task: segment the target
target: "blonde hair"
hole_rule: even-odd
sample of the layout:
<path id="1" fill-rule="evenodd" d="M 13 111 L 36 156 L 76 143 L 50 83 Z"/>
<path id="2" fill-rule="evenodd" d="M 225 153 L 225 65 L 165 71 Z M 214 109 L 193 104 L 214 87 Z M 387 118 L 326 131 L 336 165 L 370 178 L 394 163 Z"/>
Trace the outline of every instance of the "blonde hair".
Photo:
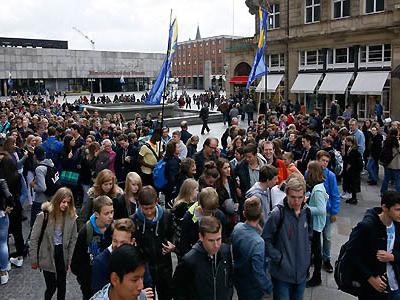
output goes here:
<path id="1" fill-rule="evenodd" d="M 113 199 L 121 190 L 116 183 L 116 178 L 113 172 L 108 169 L 103 169 L 105 170 L 100 171 L 97 176 L 94 184 L 93 187 L 95 194 L 96 198 L 98 196 L 105 195 L 109 196 Z M 102 189 L 102 185 L 106 182 L 110 182 L 108 181 L 112 181 L 113 187 L 107 195 Z"/>
<path id="2" fill-rule="evenodd" d="M 184 202 L 188 204 L 195 202 L 190 199 L 191 195 L 196 188 L 198 188 L 198 183 L 195 179 L 187 178 L 183 183 L 181 187 L 178 195 L 175 200 L 174 205 L 174 207 L 178 206 L 180 203 Z"/>
<path id="3" fill-rule="evenodd" d="M 306 184 L 304 180 L 299 176 L 302 174 L 299 174 L 293 173 L 291 178 L 287 178 L 289 179 L 286 181 L 285 193 L 288 194 L 290 190 L 297 191 L 301 191 L 305 192 L 306 190 Z"/>
<path id="4" fill-rule="evenodd" d="M 138 195 L 142 188 L 142 182 L 141 178 L 139 174 L 135 172 L 129 172 L 126 177 L 124 195 L 125 193 L 125 203 L 127 208 L 131 207 L 131 204 L 129 200 L 129 197 L 132 196 L 136 199 L 138 198 Z M 138 185 L 138 189 L 137 193 L 133 194 L 131 190 L 130 184 L 131 182 L 135 183 Z"/>
<path id="5" fill-rule="evenodd" d="M 74 203 L 74 199 L 72 191 L 68 188 L 67 187 L 63 187 L 59 189 L 58 189 L 56 193 L 51 198 L 49 206 L 48 205 L 49 217 L 51 218 L 56 222 L 60 220 L 60 218 L 64 215 L 68 215 L 72 218 L 76 218 L 76 211 Z M 71 200 L 68 206 L 68 210 L 66 212 L 62 212 L 60 209 L 60 203 L 67 198 Z"/>

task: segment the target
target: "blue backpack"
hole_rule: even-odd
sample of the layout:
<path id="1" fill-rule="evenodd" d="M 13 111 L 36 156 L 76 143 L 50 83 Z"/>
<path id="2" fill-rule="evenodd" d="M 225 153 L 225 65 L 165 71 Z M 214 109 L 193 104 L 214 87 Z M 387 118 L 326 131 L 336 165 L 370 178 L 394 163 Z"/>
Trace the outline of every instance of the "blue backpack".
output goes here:
<path id="1" fill-rule="evenodd" d="M 153 179 L 154 185 L 156 188 L 156 189 L 160 190 L 166 187 L 168 183 L 168 181 L 165 174 L 166 172 L 166 162 L 163 158 L 162 160 L 158 161 L 155 166 L 153 170 Z"/>

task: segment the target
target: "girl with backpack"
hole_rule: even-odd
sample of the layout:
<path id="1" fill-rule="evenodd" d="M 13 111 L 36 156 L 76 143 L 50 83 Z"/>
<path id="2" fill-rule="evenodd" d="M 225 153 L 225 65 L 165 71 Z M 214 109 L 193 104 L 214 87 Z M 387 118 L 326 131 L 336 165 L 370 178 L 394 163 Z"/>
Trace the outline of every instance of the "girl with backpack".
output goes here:
<path id="1" fill-rule="evenodd" d="M 59 189 L 49 202 L 45 202 L 42 206 L 42 212 L 37 216 L 32 230 L 31 239 L 30 256 L 32 260 L 32 269 L 41 269 L 45 278 L 46 288 L 44 298 L 46 300 L 50 300 L 57 289 L 57 300 L 65 299 L 66 289 L 66 277 L 71 261 L 77 237 L 77 226 L 76 221 L 77 217 L 74 202 L 74 198 L 70 189 L 64 187 Z"/>
<path id="2" fill-rule="evenodd" d="M 185 214 L 191 205 L 197 201 L 198 189 L 198 184 L 196 180 L 189 178 L 183 182 L 178 195 L 175 199 L 172 210 L 173 220 L 173 231 L 174 233 L 172 241 L 173 244 L 176 245 L 180 244 L 181 233 L 182 227 L 182 221 Z M 179 252 L 179 248 L 176 248 L 176 254 L 179 261 L 182 257 Z"/>
<path id="3" fill-rule="evenodd" d="M 325 226 L 327 212 L 326 207 L 329 196 L 326 192 L 324 185 L 325 177 L 324 171 L 322 165 L 317 161 L 312 161 L 308 164 L 306 177 L 307 191 L 310 192 L 310 196 L 308 200 L 308 205 L 310 209 L 313 220 L 313 233 L 311 249 L 314 260 L 314 269 L 312 277 L 306 284 L 307 287 L 313 287 L 321 284 L 322 251 L 321 246 L 321 234 Z"/>

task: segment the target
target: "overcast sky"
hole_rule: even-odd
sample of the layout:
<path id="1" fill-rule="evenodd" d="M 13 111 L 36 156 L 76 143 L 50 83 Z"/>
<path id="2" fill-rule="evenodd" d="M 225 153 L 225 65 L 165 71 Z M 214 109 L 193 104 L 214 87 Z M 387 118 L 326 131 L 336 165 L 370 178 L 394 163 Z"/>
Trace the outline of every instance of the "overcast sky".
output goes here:
<path id="1" fill-rule="evenodd" d="M 250 15 L 244 0 L 136 0 L 12 0 L 10 1 L 1 1 L 0 14 L 0 36 L 8 37 L 68 40 L 69 49 L 91 49 L 91 43 L 71 28 L 75 26 L 95 41 L 96 50 L 134 51 L 145 52 L 165 52 L 167 45 L 167 40 L 170 9 L 173 8 L 173 16 L 177 16 L 179 27 L 179 41 L 185 41 L 190 38 L 194 39 L 198 23 L 200 27 L 201 36 L 206 37 L 218 35 L 254 36 L 254 16 Z"/>

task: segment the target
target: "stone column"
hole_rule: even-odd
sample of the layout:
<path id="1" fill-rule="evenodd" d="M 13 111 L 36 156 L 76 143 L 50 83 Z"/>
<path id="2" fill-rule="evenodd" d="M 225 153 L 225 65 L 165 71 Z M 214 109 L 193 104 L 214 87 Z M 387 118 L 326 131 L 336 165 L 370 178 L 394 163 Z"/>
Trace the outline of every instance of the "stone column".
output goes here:
<path id="1" fill-rule="evenodd" d="M 4 96 L 8 96 L 8 91 L 7 80 L 5 80 L 3 81 L 4 91 Z"/>
<path id="2" fill-rule="evenodd" d="M 392 77 L 391 79 L 390 102 L 390 117 L 394 120 L 399 120 L 400 118 L 400 105 L 398 104 L 400 92 L 400 79 Z M 397 39 L 392 41 L 392 70 L 396 68 L 400 63 L 400 39 Z M 387 110 L 387 108 L 384 109 Z"/>
<path id="3" fill-rule="evenodd" d="M 208 60 L 204 62 L 204 78 L 203 76 L 204 83 L 203 81 L 204 86 L 204 90 L 208 90 L 211 86 L 211 72 L 212 74 L 211 62 L 212 61 Z"/>
<path id="4" fill-rule="evenodd" d="M 100 93 L 104 92 L 102 90 L 102 80 L 100 77 L 99 82 L 99 93 Z"/>

